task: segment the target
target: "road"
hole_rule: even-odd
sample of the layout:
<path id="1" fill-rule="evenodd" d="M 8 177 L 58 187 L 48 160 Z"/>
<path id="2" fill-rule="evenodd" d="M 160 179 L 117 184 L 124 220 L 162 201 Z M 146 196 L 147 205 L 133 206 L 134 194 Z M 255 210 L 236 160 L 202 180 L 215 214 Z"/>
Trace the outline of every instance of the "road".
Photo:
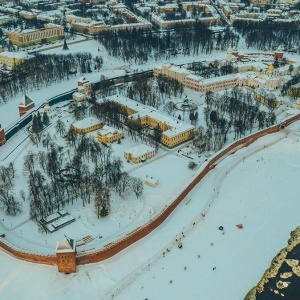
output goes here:
<path id="1" fill-rule="evenodd" d="M 215 0 L 210 0 L 210 4 L 215 8 L 219 15 L 220 15 L 221 19 L 222 20 L 229 26 L 231 26 L 232 25 L 230 21 L 229 19 L 228 21 L 228 19 L 222 10 L 218 8 L 217 4 L 213 1 Z"/>

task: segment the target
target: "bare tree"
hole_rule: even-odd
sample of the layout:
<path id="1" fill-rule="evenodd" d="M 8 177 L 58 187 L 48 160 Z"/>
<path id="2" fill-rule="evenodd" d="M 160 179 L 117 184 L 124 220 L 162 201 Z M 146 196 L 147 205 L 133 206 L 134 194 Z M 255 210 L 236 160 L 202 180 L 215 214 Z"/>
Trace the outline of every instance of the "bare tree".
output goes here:
<path id="1" fill-rule="evenodd" d="M 26 197 L 26 195 L 24 190 L 22 190 L 24 189 L 20 190 L 19 194 L 20 192 L 20 196 L 25 203 Z"/>
<path id="2" fill-rule="evenodd" d="M 65 135 L 66 131 L 66 127 L 64 123 L 60 118 L 57 122 L 57 124 L 55 126 L 56 132 L 60 134 L 60 136 L 61 136 Z"/>
<path id="3" fill-rule="evenodd" d="M 96 214 L 98 219 L 99 219 L 101 215 L 101 211 L 103 207 L 102 206 L 102 195 L 99 195 L 95 197 L 94 204 L 95 212 Z"/>
<path id="4" fill-rule="evenodd" d="M 143 182 L 140 178 L 132 177 L 132 188 L 137 198 L 140 198 L 143 192 L 143 187 L 144 189 Z"/>
<path id="5" fill-rule="evenodd" d="M 6 215 L 11 215 L 13 216 L 22 211 L 22 206 L 14 197 L 11 193 L 9 188 L 7 185 L 3 185 L 1 186 L 0 187 L 0 208 L 4 211 Z"/>

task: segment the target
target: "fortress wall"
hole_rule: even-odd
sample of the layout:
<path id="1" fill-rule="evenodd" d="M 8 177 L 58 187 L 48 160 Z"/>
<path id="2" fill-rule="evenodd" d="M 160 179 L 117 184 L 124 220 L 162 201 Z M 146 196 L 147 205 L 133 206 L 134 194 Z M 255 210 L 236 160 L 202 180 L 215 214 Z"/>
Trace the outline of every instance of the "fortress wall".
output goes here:
<path id="1" fill-rule="evenodd" d="M 35 263 L 50 265 L 56 265 L 57 260 L 55 255 L 43 255 L 34 253 L 30 253 L 26 252 L 16 249 L 13 248 L 13 246 L 9 245 L 0 239 L 0 246 L 4 251 L 13 256 L 16 258 L 26 261 L 30 262 Z"/>
<path id="2" fill-rule="evenodd" d="M 275 133 L 296 121 L 300 120 L 300 114 L 287 120 L 282 123 L 260 131 L 251 135 L 252 136 L 245 137 L 233 143 L 225 149 L 221 151 L 209 161 L 205 167 L 200 172 L 176 198 L 176 199 L 157 216 L 142 226 L 137 228 L 122 238 L 111 243 L 110 243 L 97 251 L 90 253 L 81 253 L 77 255 L 76 261 L 78 265 L 93 263 L 105 260 L 117 254 L 141 239 L 145 237 L 163 223 L 166 219 L 192 190 L 206 175 L 210 171 L 215 168 L 218 163 L 229 155 L 234 153 L 239 149 L 250 145 L 260 138 L 269 134 Z M 31 262 L 52 265 L 57 265 L 56 256 L 45 256 L 38 254 L 27 253 L 19 250 L 17 250 L 0 240 L 0 246 L 7 252 L 16 258 Z"/>

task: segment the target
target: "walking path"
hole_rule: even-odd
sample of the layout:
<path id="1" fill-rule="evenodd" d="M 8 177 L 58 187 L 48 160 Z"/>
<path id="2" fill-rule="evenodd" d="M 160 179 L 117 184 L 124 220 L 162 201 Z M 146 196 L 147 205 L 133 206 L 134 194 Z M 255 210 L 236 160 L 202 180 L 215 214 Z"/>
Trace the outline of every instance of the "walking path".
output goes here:
<path id="1" fill-rule="evenodd" d="M 137 269 L 133 271 L 119 283 L 116 283 L 116 287 L 107 293 L 103 299 L 107 300 L 112 299 L 118 295 L 131 284 L 140 276 L 145 272 L 150 270 L 150 268 L 166 255 L 167 249 L 171 251 L 178 246 L 178 240 L 184 240 L 197 226 L 201 226 L 201 223 L 205 222 L 205 218 L 210 212 L 218 198 L 220 190 L 229 172 L 230 172 L 240 164 L 244 162 L 244 160 L 254 155 L 267 148 L 272 146 L 286 138 L 288 134 L 295 134 L 291 129 L 285 129 L 277 134 L 270 140 L 266 144 L 262 145 L 259 143 L 254 144 L 251 148 L 246 148 L 248 151 L 242 155 L 237 152 L 234 163 L 224 168 L 218 168 L 218 165 L 214 170 L 214 172 L 218 172 L 215 176 L 213 189 L 204 207 L 199 211 L 195 213 L 195 215 L 188 224 L 184 225 L 175 237 L 173 236 L 161 247 L 155 249 L 155 254 L 145 263 Z M 188 205 L 192 201 L 198 201 L 198 199 L 194 199 L 192 195 L 189 195 L 177 209 L 181 210 L 183 205 Z M 200 188 L 198 184 L 191 193 L 192 194 L 195 190 Z M 159 231 L 155 233 L 159 235 Z M 139 245 L 134 246 L 139 248 Z M 168 226 L 164 224 L 163 227 Z M 160 226 L 158 230 L 162 229 Z"/>

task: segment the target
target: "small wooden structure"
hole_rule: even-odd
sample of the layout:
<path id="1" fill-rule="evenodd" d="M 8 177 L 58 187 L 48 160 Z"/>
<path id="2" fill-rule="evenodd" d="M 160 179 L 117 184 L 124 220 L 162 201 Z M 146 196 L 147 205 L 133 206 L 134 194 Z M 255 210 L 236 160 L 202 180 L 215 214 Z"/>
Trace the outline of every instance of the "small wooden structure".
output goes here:
<path id="1" fill-rule="evenodd" d="M 147 174 L 146 177 L 144 181 L 145 184 L 151 187 L 155 187 L 159 184 L 159 180 L 156 179 L 152 177 L 149 177 Z"/>

